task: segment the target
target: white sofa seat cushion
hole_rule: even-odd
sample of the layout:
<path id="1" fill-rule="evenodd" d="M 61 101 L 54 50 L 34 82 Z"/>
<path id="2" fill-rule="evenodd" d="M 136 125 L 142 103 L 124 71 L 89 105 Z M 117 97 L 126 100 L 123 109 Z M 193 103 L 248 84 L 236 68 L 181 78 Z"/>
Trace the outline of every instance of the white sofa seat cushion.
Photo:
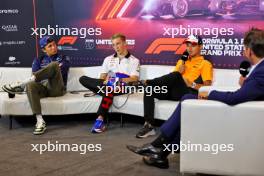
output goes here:
<path id="1" fill-rule="evenodd" d="M 102 97 L 97 95 L 92 97 L 85 97 L 83 96 L 84 92 L 82 92 L 78 94 L 74 94 L 68 93 L 61 97 L 49 97 L 41 99 L 41 101 L 42 113 L 46 115 L 54 115 L 73 114 L 94 113 L 96 113 L 100 104 Z"/>
<path id="2" fill-rule="evenodd" d="M 85 92 L 80 92 L 77 94 L 73 94 L 68 92 L 64 96 L 58 97 L 53 97 L 41 98 L 42 115 L 54 115 L 73 114 L 92 113 L 96 113 L 103 97 L 97 95 L 90 97 L 85 97 L 83 96 Z M 110 112 L 122 113 L 140 116 L 143 116 L 143 94 L 140 93 L 130 94 L 126 103 L 127 94 L 114 97 L 114 105 L 116 105 L 111 107 Z M 18 95 L 12 99 L 8 98 L 7 93 L 1 93 L 2 101 L 1 100 L 2 105 L 1 108 L 2 114 L 9 115 L 33 115 L 26 94 Z M 155 99 L 155 119 L 167 120 L 175 109 L 178 103 L 177 101 L 173 101 L 161 100 Z M 123 107 L 119 109 L 115 107 L 115 106 L 119 107 L 124 104 L 125 103 Z"/>
<path id="3" fill-rule="evenodd" d="M 142 116 L 144 115 L 143 96 L 143 94 L 141 93 L 134 93 L 136 94 L 129 95 L 128 99 L 126 103 L 122 108 L 118 109 L 116 107 L 112 106 L 112 112 L 116 112 L 133 115 Z M 177 105 L 178 105 L 178 101 L 174 101 L 162 100 L 155 99 L 155 109 L 154 113 L 155 119 L 166 120 L 169 118 L 174 111 Z M 120 96 L 116 96 L 114 99 L 114 104 L 119 107 L 119 106 L 123 105 L 127 98 L 127 95 L 122 95 Z"/>
<path id="4" fill-rule="evenodd" d="M 2 101 L 2 115 L 32 115 L 32 111 L 30 107 L 30 105 L 28 101 L 27 96 L 26 94 L 17 94 L 15 97 L 10 99 L 7 94 L 8 93 L 2 93 L 5 94 L 5 95 L 1 101 Z"/>
<path id="5" fill-rule="evenodd" d="M 42 114 L 45 115 L 54 115 L 73 114 L 92 113 L 96 113 L 98 108 L 101 101 L 101 96 L 85 97 L 83 97 L 84 92 L 80 92 L 82 93 L 76 94 L 67 93 L 63 96 L 59 97 L 52 97 L 42 98 L 41 100 Z M 12 99 L 10 99 L 6 96 L 2 101 L 3 102 L 2 107 L 2 114 L 9 115 L 32 115 L 32 111 L 27 97 L 26 94 L 22 94 L 24 95 L 16 95 L 16 97 Z"/>

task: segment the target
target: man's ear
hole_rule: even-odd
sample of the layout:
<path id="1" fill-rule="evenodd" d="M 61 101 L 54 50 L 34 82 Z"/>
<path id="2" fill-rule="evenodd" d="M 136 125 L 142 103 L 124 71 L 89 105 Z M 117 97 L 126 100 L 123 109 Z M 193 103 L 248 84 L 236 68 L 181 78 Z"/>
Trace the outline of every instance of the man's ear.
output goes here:
<path id="1" fill-rule="evenodd" d="M 127 41 L 123 41 L 125 46 L 127 45 Z"/>
<path id="2" fill-rule="evenodd" d="M 44 47 L 42 50 L 45 54 L 46 52 L 46 51 Z"/>
<path id="3" fill-rule="evenodd" d="M 254 53 L 250 47 L 249 49 L 249 55 L 251 58 Z"/>

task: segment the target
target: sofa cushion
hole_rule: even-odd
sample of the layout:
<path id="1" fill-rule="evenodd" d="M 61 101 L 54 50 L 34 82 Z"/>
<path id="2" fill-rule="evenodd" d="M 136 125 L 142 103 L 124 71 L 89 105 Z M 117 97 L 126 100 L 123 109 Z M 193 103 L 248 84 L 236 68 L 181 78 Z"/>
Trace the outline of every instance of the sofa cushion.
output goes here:
<path id="1" fill-rule="evenodd" d="M 96 113 L 98 108 L 101 101 L 101 96 L 85 97 L 83 96 L 84 92 L 81 92 L 77 94 L 67 93 L 63 96 L 59 97 L 49 97 L 41 99 L 42 114 L 45 115 L 54 115 L 73 114 L 92 113 Z M 6 96 L 2 101 L 3 102 L 2 107 L 2 114 L 9 115 L 32 115 L 32 113 L 29 102 L 25 93 L 24 95 L 16 95 L 16 97 L 12 99 L 10 99 Z"/>
<path id="2" fill-rule="evenodd" d="M 116 112 L 133 115 L 142 116 L 144 115 L 143 100 L 143 94 L 141 93 L 134 93 L 136 94 L 126 95 L 116 96 L 114 99 L 114 106 L 112 106 L 112 112 Z M 161 100 L 155 99 L 155 111 L 154 113 L 155 119 L 166 120 L 169 118 L 174 111 L 179 102 L 175 101 Z M 128 98 L 127 102 L 126 103 L 127 96 Z M 117 108 L 121 106 L 123 106 L 121 108 Z M 121 105 L 125 104 L 124 105 L 124 106 Z"/>

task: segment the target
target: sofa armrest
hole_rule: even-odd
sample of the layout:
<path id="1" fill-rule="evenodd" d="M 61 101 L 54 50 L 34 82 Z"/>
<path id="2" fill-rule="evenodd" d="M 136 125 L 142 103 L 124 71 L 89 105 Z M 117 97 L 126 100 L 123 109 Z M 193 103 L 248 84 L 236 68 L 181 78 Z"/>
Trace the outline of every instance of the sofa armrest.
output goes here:
<path id="1" fill-rule="evenodd" d="M 264 163 L 264 156 L 263 152 L 264 144 L 264 130 L 263 126 L 264 122 L 264 101 L 243 103 L 235 106 L 230 106 L 220 102 L 204 100 L 187 100 L 182 103 L 181 120 L 181 139 L 184 144 L 190 141 L 191 144 L 218 144 L 218 146 L 222 144 L 232 144 L 234 149 L 233 151 L 227 152 L 219 152 L 216 154 L 212 154 L 212 151 L 208 152 L 204 151 L 198 152 L 182 151 L 180 159 L 180 171 L 182 172 L 215 174 L 244 175 L 263 175 L 264 171 L 264 167 L 260 163 Z"/>

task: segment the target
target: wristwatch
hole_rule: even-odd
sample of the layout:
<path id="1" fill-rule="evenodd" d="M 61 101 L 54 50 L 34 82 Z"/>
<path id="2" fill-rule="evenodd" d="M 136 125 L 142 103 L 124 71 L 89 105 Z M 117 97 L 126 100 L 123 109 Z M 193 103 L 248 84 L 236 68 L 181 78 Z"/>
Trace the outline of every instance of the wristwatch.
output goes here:
<path id="1" fill-rule="evenodd" d="M 195 88 L 197 84 L 194 82 L 193 81 L 191 88 L 195 89 L 193 88 Z"/>

